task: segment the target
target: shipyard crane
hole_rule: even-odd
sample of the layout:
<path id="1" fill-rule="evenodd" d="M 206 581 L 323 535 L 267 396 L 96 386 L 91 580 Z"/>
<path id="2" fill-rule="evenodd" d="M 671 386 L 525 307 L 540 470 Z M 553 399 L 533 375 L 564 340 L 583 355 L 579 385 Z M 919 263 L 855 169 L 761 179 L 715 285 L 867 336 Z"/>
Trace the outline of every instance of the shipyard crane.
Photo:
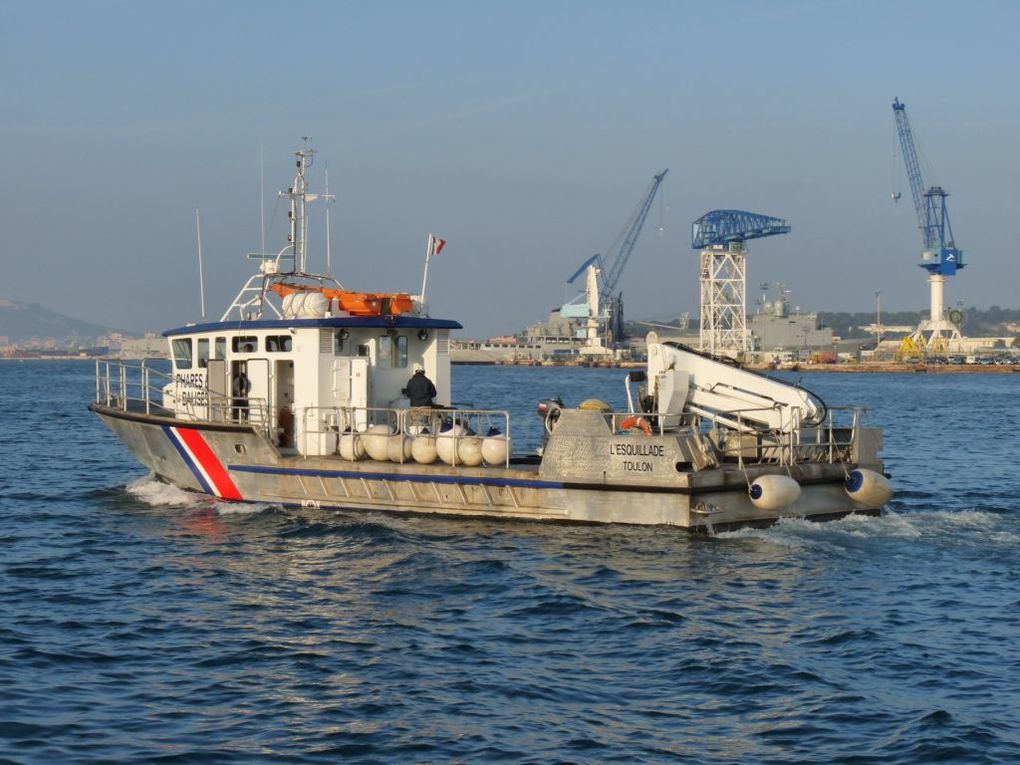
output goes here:
<path id="1" fill-rule="evenodd" d="M 964 267 L 963 252 L 956 247 L 946 205 L 947 192 L 939 185 L 926 186 L 905 105 L 896 98 L 892 104 L 899 139 L 921 237 L 922 257 L 919 266 L 927 271 L 930 288 L 930 319 L 920 323 L 912 335 L 905 340 L 901 351 L 901 355 L 923 355 L 930 352 L 943 353 L 950 349 L 947 341 L 955 344 L 958 351 L 962 339 L 959 330 L 959 322 L 950 321 L 946 316 L 944 304 L 945 279 Z M 893 197 L 894 201 L 900 197 L 897 192 Z"/>
<path id="2" fill-rule="evenodd" d="M 791 232 L 791 226 L 783 219 L 763 215 L 740 210 L 714 210 L 704 215 L 693 223 L 692 247 L 697 250 L 734 243 L 743 243 L 751 239 L 787 233 Z"/>
<path id="3" fill-rule="evenodd" d="M 603 347 L 598 330 L 599 319 L 603 317 L 602 308 L 606 307 L 608 315 L 607 333 L 611 343 L 623 337 L 622 295 L 614 293 L 620 278 L 631 256 L 661 183 L 668 172 L 668 168 L 655 175 L 649 187 L 606 259 L 597 254 L 587 259 L 566 282 L 572 285 L 582 274 L 586 274 L 586 289 L 562 307 L 561 315 L 568 318 L 587 318 L 588 337 L 584 351 L 598 355 Z"/>
<path id="4" fill-rule="evenodd" d="M 700 349 L 709 353 L 739 357 L 751 350 L 747 328 L 746 293 L 746 272 L 747 240 L 789 233 L 792 229 L 786 220 L 740 210 L 712 210 L 693 223 L 692 246 L 695 250 L 701 250 L 700 258 L 701 318 L 699 343 Z"/>

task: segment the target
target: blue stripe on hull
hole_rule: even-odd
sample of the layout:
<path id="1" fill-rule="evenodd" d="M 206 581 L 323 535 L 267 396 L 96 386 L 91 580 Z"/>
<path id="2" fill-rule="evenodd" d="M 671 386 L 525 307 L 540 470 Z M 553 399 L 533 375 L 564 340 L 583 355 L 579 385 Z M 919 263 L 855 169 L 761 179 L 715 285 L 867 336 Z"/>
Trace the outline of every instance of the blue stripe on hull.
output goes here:
<path id="1" fill-rule="evenodd" d="M 162 428 L 170 441 L 184 460 L 203 489 L 208 494 L 214 494 L 213 489 L 200 471 L 188 452 L 184 448 L 177 437 L 172 431 L 170 427 L 164 425 Z"/>
<path id="2" fill-rule="evenodd" d="M 324 470 L 246 465 L 228 465 L 230 471 L 272 475 L 291 475 L 312 477 L 359 478 L 378 480 L 390 480 L 403 482 L 452 484 L 547 489 L 563 489 L 567 485 L 563 482 L 558 482 L 523 479 L 435 475 L 435 476 L 413 474 L 358 471 Z"/>

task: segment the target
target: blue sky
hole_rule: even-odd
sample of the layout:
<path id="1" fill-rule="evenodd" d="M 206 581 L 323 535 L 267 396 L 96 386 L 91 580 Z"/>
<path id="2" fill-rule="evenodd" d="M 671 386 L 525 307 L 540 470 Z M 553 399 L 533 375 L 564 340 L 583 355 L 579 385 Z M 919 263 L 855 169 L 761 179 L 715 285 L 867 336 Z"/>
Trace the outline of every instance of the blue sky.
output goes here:
<path id="1" fill-rule="evenodd" d="M 295 2 L 43 2 L 2 3 L 0 113 L 2 297 L 38 302 L 82 319 L 137 330 L 157 330 L 199 318 L 193 210 L 202 209 L 208 314 L 221 314 L 250 270 L 243 254 L 259 248 L 259 156 L 263 146 L 269 220 L 276 190 L 288 186 L 301 136 L 311 136 L 319 153 L 311 181 L 320 188 L 325 165 L 338 201 L 333 220 L 337 274 L 349 289 L 415 291 L 420 285 L 425 238 L 431 229 L 449 242 L 429 273 L 432 314 L 461 319 L 470 337 L 517 330 L 542 318 L 565 298 L 564 281 L 586 257 L 610 247 L 655 174 L 668 166 L 669 175 L 621 282 L 628 317 L 659 319 L 698 309 L 697 256 L 690 246 L 690 223 L 711 208 L 741 208 L 789 219 L 792 234 L 752 243 L 748 282 L 781 281 L 792 290 L 792 303 L 813 310 L 872 310 L 879 289 L 884 310 L 921 310 L 928 294 L 909 197 L 892 204 L 895 177 L 893 96 L 904 101 L 922 147 L 949 199 L 953 227 L 970 264 L 947 287 L 947 304 L 1017 306 L 1019 233 L 1013 221 L 1020 191 L 1020 101 L 1018 95 L 1020 4 L 1009 2 Z M 312 225 L 313 259 L 325 251 L 322 215 Z M 278 210 L 268 244 L 283 246 L 285 214 Z"/>

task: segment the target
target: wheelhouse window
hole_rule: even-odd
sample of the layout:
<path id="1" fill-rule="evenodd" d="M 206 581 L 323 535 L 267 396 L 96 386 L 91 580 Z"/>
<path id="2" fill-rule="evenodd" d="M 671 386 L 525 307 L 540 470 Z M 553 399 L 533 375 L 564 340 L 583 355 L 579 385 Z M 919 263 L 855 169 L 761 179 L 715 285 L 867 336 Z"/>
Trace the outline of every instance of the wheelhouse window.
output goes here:
<path id="1" fill-rule="evenodd" d="M 174 361 L 174 365 L 176 369 L 191 369 L 193 361 L 192 350 L 192 338 L 177 338 L 172 341 L 172 346 Z"/>
<path id="2" fill-rule="evenodd" d="M 391 365 L 395 368 L 408 367 L 407 336 L 399 336 L 393 339 L 391 350 Z"/>
<path id="3" fill-rule="evenodd" d="M 258 338 L 255 336 L 236 336 L 232 338 L 232 351 L 235 353 L 253 353 L 258 351 Z"/>
<path id="4" fill-rule="evenodd" d="M 209 360 L 209 354 L 210 344 L 208 338 L 201 338 L 197 340 L 197 356 L 198 368 L 202 369 L 207 368 Z"/>
<path id="5" fill-rule="evenodd" d="M 394 334 L 388 334 L 379 338 L 377 346 L 377 362 L 380 368 L 398 368 L 407 367 L 408 361 L 408 342 L 406 336 L 398 336 Z"/>
<path id="6" fill-rule="evenodd" d="M 390 336 L 386 335 L 378 338 L 377 349 L 377 356 L 375 362 L 379 368 L 388 368 L 392 366 L 392 353 L 393 343 Z"/>
<path id="7" fill-rule="evenodd" d="M 290 352 L 292 349 L 292 337 L 289 335 L 269 336 L 266 337 L 266 352 Z"/>
<path id="8" fill-rule="evenodd" d="M 333 339 L 333 356 L 346 356 L 351 354 L 351 345 L 348 331 L 346 329 L 334 332 Z"/>
<path id="9" fill-rule="evenodd" d="M 223 360 L 226 358 L 226 337 L 216 337 L 214 343 L 214 354 L 213 358 Z"/>

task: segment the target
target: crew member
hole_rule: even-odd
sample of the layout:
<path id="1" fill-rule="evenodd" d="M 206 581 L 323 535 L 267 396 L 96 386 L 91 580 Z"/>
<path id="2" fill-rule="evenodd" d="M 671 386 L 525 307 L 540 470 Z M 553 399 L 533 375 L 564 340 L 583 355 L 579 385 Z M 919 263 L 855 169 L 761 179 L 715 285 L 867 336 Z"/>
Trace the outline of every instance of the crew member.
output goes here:
<path id="1" fill-rule="evenodd" d="M 438 394 L 434 384 L 425 374 L 424 368 L 419 362 L 413 366 L 414 371 L 413 375 L 402 392 L 407 396 L 411 407 L 431 407 L 435 406 L 433 398 Z"/>
<path id="2" fill-rule="evenodd" d="M 249 396 L 251 385 L 246 373 L 246 362 L 236 362 L 231 386 L 232 400 L 232 418 L 236 421 L 249 420 Z"/>

